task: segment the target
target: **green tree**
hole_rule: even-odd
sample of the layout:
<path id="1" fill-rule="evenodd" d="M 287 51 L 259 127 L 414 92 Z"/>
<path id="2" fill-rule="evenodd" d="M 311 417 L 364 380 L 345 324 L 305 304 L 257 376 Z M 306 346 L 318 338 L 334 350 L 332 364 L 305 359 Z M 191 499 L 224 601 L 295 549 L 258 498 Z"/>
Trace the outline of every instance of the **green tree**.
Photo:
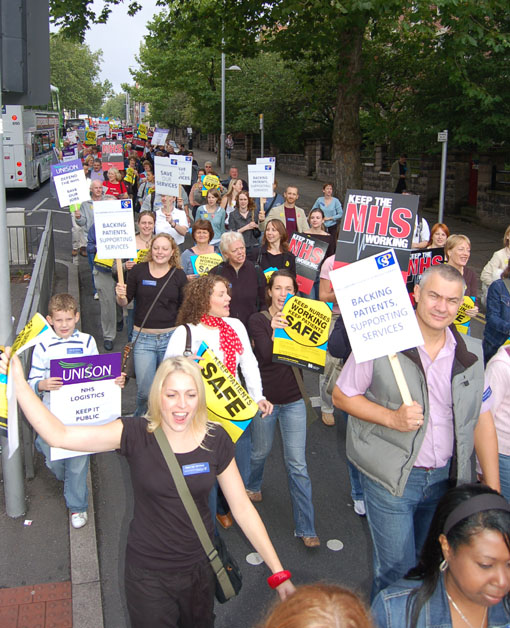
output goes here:
<path id="1" fill-rule="evenodd" d="M 110 118 L 114 118 L 123 120 L 126 116 L 126 93 L 121 93 L 117 94 L 114 94 L 103 103 L 101 110 L 102 115 Z"/>
<path id="2" fill-rule="evenodd" d="M 497 82 L 477 84 L 483 69 L 476 75 L 468 71 L 473 58 L 485 67 L 498 57 L 507 60 L 510 43 L 509 6 L 506 0 L 466 0 L 462 2 L 443 0 L 405 4 L 400 0 L 309 0 L 276 0 L 261 4 L 259 0 L 245 0 L 241 3 L 213 3 L 208 0 L 168 0 L 168 18 L 161 25 L 159 37 L 173 38 L 183 44 L 192 34 L 198 36 L 203 45 L 218 50 L 222 47 L 226 52 L 253 57 L 259 49 L 277 52 L 285 59 L 292 61 L 317 61 L 319 66 L 326 59 L 331 79 L 329 88 L 334 94 L 334 116 L 332 136 L 333 154 L 336 164 L 336 187 L 341 196 L 347 187 L 358 187 L 361 182 L 360 148 L 362 139 L 360 124 L 361 106 L 372 107 L 377 93 L 386 91 L 386 86 L 378 82 L 364 53 L 370 38 L 378 38 L 379 24 L 383 24 L 381 46 L 393 46 L 391 64 L 382 69 L 391 76 L 402 74 L 402 68 L 414 72 L 416 89 L 414 103 L 422 106 L 420 111 L 430 114 L 435 110 L 436 118 L 421 121 L 422 128 L 429 124 L 428 137 L 439 119 L 450 121 L 442 112 L 441 100 L 446 88 L 451 99 L 447 111 L 459 121 L 470 107 L 493 102 L 492 113 L 497 106 Z M 427 57 L 432 70 L 435 64 L 441 65 L 441 73 L 428 72 L 429 81 L 419 82 L 421 68 L 414 58 L 406 56 L 407 42 L 404 35 L 417 32 L 423 42 L 430 41 Z M 395 92 L 397 106 L 386 107 L 385 114 L 390 118 L 401 112 L 400 121 L 406 120 L 406 125 L 400 128 L 400 136 L 413 125 L 416 115 L 406 102 L 408 85 L 402 81 Z M 461 106 L 454 94 L 469 100 Z M 385 44 L 384 34 L 393 35 Z"/>
<path id="3" fill-rule="evenodd" d="M 111 12 L 112 6 L 124 3 L 124 0 L 102 0 L 102 5 L 99 0 L 96 0 L 94 7 L 94 0 L 50 0 L 49 4 L 50 8 L 50 21 L 58 27 L 66 37 L 83 43 L 85 33 L 93 24 L 106 23 Z M 133 15 L 141 8 L 141 4 L 135 0 L 131 0 L 125 3 L 129 15 Z"/>
<path id="4" fill-rule="evenodd" d="M 112 84 L 107 80 L 102 82 L 98 79 L 102 57 L 102 51 L 92 53 L 88 46 L 69 40 L 58 34 L 50 34 L 50 69 L 51 83 L 59 88 L 61 105 L 65 109 L 96 116 L 100 114 L 102 104 L 104 99 L 109 97 L 112 92 Z"/>

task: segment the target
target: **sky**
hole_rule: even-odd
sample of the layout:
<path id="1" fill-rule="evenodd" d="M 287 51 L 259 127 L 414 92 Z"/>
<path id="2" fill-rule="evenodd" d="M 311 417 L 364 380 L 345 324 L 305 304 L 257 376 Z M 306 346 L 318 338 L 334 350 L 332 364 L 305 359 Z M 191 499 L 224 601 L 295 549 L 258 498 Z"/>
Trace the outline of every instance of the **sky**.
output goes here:
<path id="1" fill-rule="evenodd" d="M 121 92 L 121 83 L 133 83 L 133 79 L 129 71 L 129 67 L 136 67 L 135 57 L 138 53 L 140 44 L 146 32 L 145 24 L 152 19 L 153 15 L 161 11 L 161 7 L 156 7 L 156 0 L 144 0 L 140 3 L 144 7 L 133 17 L 127 15 L 126 5 L 114 5 L 107 24 L 94 25 L 87 31 L 85 42 L 93 52 L 102 49 L 103 53 L 102 70 L 100 76 L 101 81 L 107 79 L 111 82 L 116 93 Z M 99 8 L 103 6 L 102 0 L 95 0 L 94 6 Z"/>

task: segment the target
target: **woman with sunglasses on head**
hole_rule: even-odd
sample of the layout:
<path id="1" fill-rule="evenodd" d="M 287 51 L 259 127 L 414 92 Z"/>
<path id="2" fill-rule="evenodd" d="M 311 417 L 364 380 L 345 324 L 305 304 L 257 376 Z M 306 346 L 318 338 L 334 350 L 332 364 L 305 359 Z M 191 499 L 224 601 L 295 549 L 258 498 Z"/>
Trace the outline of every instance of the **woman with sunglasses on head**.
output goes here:
<path id="1" fill-rule="evenodd" d="M 234 458 L 234 449 L 231 439 L 221 426 L 208 421 L 204 386 L 199 366 L 183 357 L 165 360 L 157 370 L 150 390 L 147 416 L 121 417 L 107 424 L 95 426 L 68 426 L 61 423 L 42 403 L 26 382 L 20 361 L 15 355 L 10 364 L 10 376 L 14 379 L 18 402 L 26 417 L 42 438 L 52 446 L 78 451 L 105 452 L 116 449 L 129 463 L 134 502 L 134 514 L 129 526 L 126 550 L 125 573 L 126 600 L 132 628 L 214 628 L 214 612 L 215 578 L 207 556 L 182 502 L 157 438 L 168 444 L 174 453 L 211 541 L 214 533 L 208 502 L 209 493 L 217 480 L 239 525 L 272 572 L 267 582 L 284 599 L 295 591 L 290 572 L 284 571 L 262 521 L 246 495 Z M 6 377 L 10 354 L 9 348 L 0 357 L 0 376 Z M 189 467 L 207 469 L 201 473 L 185 473 Z"/>
<path id="2" fill-rule="evenodd" d="M 499 493 L 482 484 L 465 484 L 449 490 L 438 503 L 418 564 L 401 580 L 380 592 L 373 601 L 372 610 L 376 625 L 380 628 L 403 626 L 411 628 L 506 628 L 510 621 L 509 593 L 510 589 L 510 505 Z"/>

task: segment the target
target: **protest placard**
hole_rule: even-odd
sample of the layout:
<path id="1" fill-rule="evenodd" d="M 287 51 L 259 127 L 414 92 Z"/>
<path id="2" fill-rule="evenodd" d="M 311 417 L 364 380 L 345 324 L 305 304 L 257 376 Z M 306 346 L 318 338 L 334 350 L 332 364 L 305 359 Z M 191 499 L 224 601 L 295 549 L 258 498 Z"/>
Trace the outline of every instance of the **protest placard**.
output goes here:
<path id="1" fill-rule="evenodd" d="M 214 254 L 193 255 L 192 254 L 190 258 L 194 274 L 200 275 L 200 276 L 208 274 L 212 268 L 222 263 L 223 259 L 221 255 L 213 253 Z"/>
<path id="2" fill-rule="evenodd" d="M 429 267 L 444 263 L 444 248 L 435 248 L 433 249 L 415 249 L 395 251 L 401 269 L 407 269 L 407 274 L 406 287 L 414 304 L 413 294 L 414 286 L 419 283 L 422 275 Z"/>
<path id="3" fill-rule="evenodd" d="M 202 188 L 202 196 L 206 198 L 207 191 L 210 189 L 220 189 L 221 185 L 220 181 L 217 175 L 210 174 L 206 174 L 201 176 Z"/>
<path id="4" fill-rule="evenodd" d="M 155 170 L 155 187 L 156 193 L 165 195 L 178 196 L 179 192 L 178 172 L 177 161 L 174 159 L 172 164 L 172 159 L 159 156 L 155 156 L 154 160 Z"/>
<path id="5" fill-rule="evenodd" d="M 289 251 L 295 256 L 296 268 L 296 277 L 300 292 L 309 295 L 312 289 L 317 276 L 318 269 L 325 256 L 329 245 L 324 241 L 314 237 L 310 234 L 294 233 L 289 243 Z"/>
<path id="6" fill-rule="evenodd" d="M 138 127 L 137 131 L 138 137 L 144 140 L 147 140 L 147 126 L 144 124 L 139 124 Z"/>
<path id="7" fill-rule="evenodd" d="M 332 311 L 330 304 L 294 295 L 288 295 L 283 308 L 282 314 L 290 324 L 286 328 L 275 330 L 273 346 L 273 361 L 306 369 L 314 372 L 323 373 L 326 359 L 326 354 Z"/>
<path id="8" fill-rule="evenodd" d="M 66 136 L 67 140 L 72 144 L 77 144 L 79 140 L 79 138 L 78 134 L 76 130 L 68 130 Z"/>
<path id="9" fill-rule="evenodd" d="M 102 170 L 106 171 L 113 167 L 119 170 L 124 170 L 123 142 L 116 140 L 114 141 L 103 141 L 101 145 L 101 152 Z"/>
<path id="10" fill-rule="evenodd" d="M 59 203 L 61 207 L 70 206 L 90 199 L 90 183 L 87 182 L 80 159 L 56 164 L 51 166 L 52 177 L 56 187 Z"/>
<path id="11" fill-rule="evenodd" d="M 15 452 L 19 444 L 18 417 L 15 393 L 13 381 L 8 375 L 0 375 L 0 435 L 8 437 L 9 458 Z M 11 348 L 12 354 L 20 355 L 19 354 L 42 341 L 45 334 L 51 331 L 46 319 L 37 312 L 17 336 Z"/>
<path id="12" fill-rule="evenodd" d="M 260 165 L 248 164 L 248 176 L 249 194 L 251 198 L 268 198 L 273 196 L 274 168 L 271 164 L 264 164 Z"/>
<path id="13" fill-rule="evenodd" d="M 155 146 L 164 146 L 169 132 L 169 129 L 164 129 L 156 128 L 154 132 L 152 137 L 151 144 Z"/>
<path id="14" fill-rule="evenodd" d="M 86 131 L 85 134 L 85 144 L 88 145 L 96 145 L 97 141 L 97 136 L 96 131 Z"/>
<path id="15" fill-rule="evenodd" d="M 95 201 L 93 207 L 96 234 L 97 256 L 101 259 L 108 259 L 133 258 L 137 257 L 137 252 L 132 203 L 131 199 L 121 200 Z"/>
<path id="16" fill-rule="evenodd" d="M 192 168 L 192 163 L 193 159 L 192 156 L 182 155 L 175 155 L 170 158 L 172 165 L 177 167 L 177 180 L 180 185 L 187 185 L 191 184 Z"/>
<path id="17" fill-rule="evenodd" d="M 78 159 L 78 148 L 77 144 L 73 144 L 75 145 L 69 145 L 68 148 L 63 148 L 62 151 L 62 157 L 61 161 L 64 162 L 72 161 Z"/>
<path id="18" fill-rule="evenodd" d="M 121 388 L 115 384 L 115 378 L 121 376 L 121 353 L 117 353 L 51 360 L 50 365 L 50 377 L 62 378 L 63 384 L 61 388 L 50 392 L 50 411 L 66 425 L 82 426 L 87 425 L 100 425 L 113 421 L 121 415 Z M 50 454 L 51 460 L 55 460 L 82 455 L 85 453 L 50 447 Z"/>
<path id="19" fill-rule="evenodd" d="M 97 135 L 98 137 L 102 137 L 109 138 L 110 136 L 110 126 L 109 122 L 99 122 L 98 126 Z"/>
<path id="20" fill-rule="evenodd" d="M 389 248 L 398 249 L 410 249 L 412 244 L 412 238 L 418 207 L 419 197 L 415 195 L 406 195 L 349 189 L 346 193 L 343 215 L 339 231 L 335 259 L 335 268 L 377 254 Z"/>
<path id="21" fill-rule="evenodd" d="M 203 341 L 197 352 L 200 357 L 201 374 L 204 381 L 206 394 L 206 402 L 209 420 L 219 422 L 228 433 L 234 442 L 238 440 L 253 418 L 258 410 L 258 405 L 250 396 L 222 362 L 218 359 Z"/>
<path id="22" fill-rule="evenodd" d="M 329 276 L 343 317 L 356 362 L 360 363 L 423 344 L 423 340 L 394 251 L 390 250 L 378 254 L 332 271 Z"/>
<path id="23" fill-rule="evenodd" d="M 259 157 L 257 158 L 256 159 L 256 165 L 260 166 L 263 165 L 271 165 L 272 168 L 273 184 L 274 182 L 276 166 L 276 158 L 274 157 Z"/>
<path id="24" fill-rule="evenodd" d="M 455 326 L 458 332 L 466 335 L 469 333 L 471 318 L 467 313 L 466 315 L 466 310 L 473 309 L 476 305 L 476 297 L 471 297 L 466 295 L 463 297 L 463 301 L 459 307 L 457 314 L 454 320 Z"/>

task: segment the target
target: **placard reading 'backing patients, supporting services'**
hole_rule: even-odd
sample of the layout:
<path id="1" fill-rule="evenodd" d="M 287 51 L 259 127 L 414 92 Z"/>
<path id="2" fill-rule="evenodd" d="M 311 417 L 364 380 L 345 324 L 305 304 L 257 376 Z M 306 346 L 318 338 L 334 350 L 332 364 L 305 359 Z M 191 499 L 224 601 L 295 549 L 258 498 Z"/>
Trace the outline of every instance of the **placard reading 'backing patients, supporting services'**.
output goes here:
<path id="1" fill-rule="evenodd" d="M 95 201 L 93 206 L 96 236 L 97 258 L 104 259 L 136 258 L 137 251 L 132 204 L 131 199 L 121 200 Z"/>
<path id="2" fill-rule="evenodd" d="M 272 169 L 273 183 L 274 183 L 276 164 L 276 158 L 274 157 L 260 157 L 256 158 L 256 165 L 258 166 L 267 165 L 271 165 Z"/>
<path id="3" fill-rule="evenodd" d="M 390 250 L 334 270 L 330 274 L 330 278 L 344 321 L 356 362 L 360 363 L 383 356 L 393 354 L 423 344 L 423 340 L 394 251 Z"/>
<path id="4" fill-rule="evenodd" d="M 112 421 L 121 416 L 121 388 L 115 384 L 115 379 L 121 375 L 121 353 L 115 353 L 90 356 L 80 356 L 73 358 L 50 360 L 50 377 L 57 377 L 62 379 L 63 384 L 61 388 L 50 392 L 50 411 L 66 425 L 83 426 L 104 424 Z M 74 457 L 85 453 L 50 447 L 50 453 L 51 460 Z"/>
<path id="5" fill-rule="evenodd" d="M 52 177 L 55 184 L 60 207 L 64 207 L 90 200 L 90 189 L 85 176 L 81 160 L 78 159 L 57 164 L 51 166 Z"/>
<path id="6" fill-rule="evenodd" d="M 223 363 L 218 360 L 206 343 L 202 342 L 197 353 L 202 359 L 200 360 L 201 372 L 205 387 L 206 395 L 206 402 L 209 420 L 220 423 L 235 443 L 240 437 L 258 411 L 258 405 L 235 378 Z"/>
<path id="7" fill-rule="evenodd" d="M 248 176 L 249 194 L 251 198 L 273 198 L 274 166 L 266 163 L 267 164 L 258 165 L 248 164 Z"/>
<path id="8" fill-rule="evenodd" d="M 325 242 L 309 234 L 298 233 L 294 233 L 289 243 L 289 251 L 295 256 L 296 270 L 296 278 L 300 292 L 309 295 L 316 279 L 319 267 L 325 256 L 329 245 Z"/>
<path id="9" fill-rule="evenodd" d="M 322 373 L 324 369 L 332 312 L 330 304 L 294 295 L 288 295 L 283 308 L 282 313 L 290 325 L 282 329 L 275 329 L 273 348 L 273 361 L 299 367 L 315 372 Z"/>
<path id="10" fill-rule="evenodd" d="M 419 199 L 418 195 L 406 195 L 382 192 L 355 190 L 347 190 L 345 199 L 344 212 L 339 230 L 335 260 L 335 267 L 339 267 L 381 252 L 387 248 L 400 249 L 410 249 L 412 245 L 412 239 L 418 207 Z"/>

